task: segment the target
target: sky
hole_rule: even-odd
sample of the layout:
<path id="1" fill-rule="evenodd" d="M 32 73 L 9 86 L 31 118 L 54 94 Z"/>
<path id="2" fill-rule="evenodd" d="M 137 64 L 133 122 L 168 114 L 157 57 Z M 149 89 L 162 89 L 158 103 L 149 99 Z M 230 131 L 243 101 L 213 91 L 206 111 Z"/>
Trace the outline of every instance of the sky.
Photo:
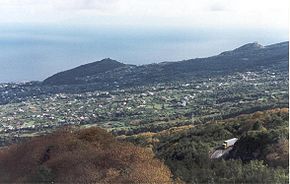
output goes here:
<path id="1" fill-rule="evenodd" d="M 139 65 L 167 61 L 176 61 L 199 57 L 205 57 L 217 54 L 226 50 L 230 50 L 250 42 L 258 42 L 265 45 L 284 41 L 288 41 L 289 0 L 48 0 L 0 0 L 0 82 L 17 82 L 35 80 L 42 80 L 55 73 L 83 64 L 103 59 L 108 57 L 124 63 Z"/>

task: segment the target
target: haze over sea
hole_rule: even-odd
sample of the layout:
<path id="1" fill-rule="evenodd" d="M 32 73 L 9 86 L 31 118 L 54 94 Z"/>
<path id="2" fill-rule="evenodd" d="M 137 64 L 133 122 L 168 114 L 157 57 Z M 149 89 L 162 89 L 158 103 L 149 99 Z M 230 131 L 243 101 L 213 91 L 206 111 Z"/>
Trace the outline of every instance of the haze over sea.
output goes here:
<path id="1" fill-rule="evenodd" d="M 282 0 L 275 1 L 275 7 L 272 0 L 261 3 L 248 0 L 238 0 L 233 3 L 228 0 L 215 1 L 201 0 L 184 0 L 182 4 L 178 0 L 167 1 L 163 0 L 155 1 L 111 0 L 107 1 L 99 0 L 52 0 L 48 2 L 41 0 L 25 0 L 21 1 L 13 0 L 0 2 L 0 82 L 15 82 L 35 80 L 42 80 L 54 73 L 87 63 L 110 57 L 121 62 L 136 65 L 167 61 L 175 61 L 192 58 L 212 56 L 226 50 L 230 50 L 247 43 L 256 41 L 264 45 L 288 40 L 288 12 L 288 1 Z"/>

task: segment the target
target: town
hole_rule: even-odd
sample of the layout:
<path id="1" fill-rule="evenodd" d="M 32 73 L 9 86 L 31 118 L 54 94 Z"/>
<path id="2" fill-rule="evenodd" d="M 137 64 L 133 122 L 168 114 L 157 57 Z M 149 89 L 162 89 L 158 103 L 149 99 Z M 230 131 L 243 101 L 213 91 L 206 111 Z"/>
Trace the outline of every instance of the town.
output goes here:
<path id="1" fill-rule="evenodd" d="M 264 69 L 259 71 L 237 72 L 227 75 L 222 75 L 219 77 L 209 78 L 203 77 L 187 80 L 124 88 L 119 88 L 108 90 L 97 90 L 82 92 L 58 93 L 56 89 L 44 87 L 36 83 L 12 84 L 0 84 L 0 93 L 2 105 L 0 105 L 0 145 L 4 146 L 18 141 L 24 139 L 38 135 L 48 133 L 59 127 L 70 125 L 85 127 L 94 126 L 99 126 L 108 130 L 117 135 L 130 135 L 143 132 L 157 132 L 174 127 L 186 125 L 194 125 L 204 123 L 210 120 L 220 120 L 247 113 L 252 113 L 261 110 L 265 110 L 273 108 L 288 107 L 288 72 L 279 72 L 274 69 Z"/>

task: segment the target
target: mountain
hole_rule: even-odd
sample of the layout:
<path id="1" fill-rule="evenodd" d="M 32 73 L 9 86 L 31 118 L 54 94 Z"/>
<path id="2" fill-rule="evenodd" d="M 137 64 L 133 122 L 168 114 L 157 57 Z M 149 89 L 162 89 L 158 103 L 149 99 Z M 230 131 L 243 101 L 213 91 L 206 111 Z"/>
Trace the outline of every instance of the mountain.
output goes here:
<path id="1" fill-rule="evenodd" d="M 271 65 L 276 64 L 281 64 L 282 61 L 284 64 L 288 64 L 289 55 L 288 57 L 289 44 L 288 42 L 284 42 L 276 44 L 267 46 L 263 46 L 257 43 L 250 43 L 242 46 L 236 49 L 229 51 L 223 52 L 219 55 L 206 58 L 200 58 L 188 60 L 180 62 L 172 63 L 169 68 L 174 68 L 180 70 L 180 72 L 188 72 L 193 70 L 196 71 L 220 71 L 227 72 L 249 70 L 254 69 L 258 67 Z"/>
<path id="2" fill-rule="evenodd" d="M 252 42 L 254 43 L 249 43 L 235 49 L 231 51 L 227 51 L 220 54 L 221 55 L 234 54 L 239 53 L 243 53 L 241 52 L 247 53 L 253 51 L 257 51 L 257 50 L 265 48 L 264 46 L 256 42 Z"/>
<path id="3" fill-rule="evenodd" d="M 218 55 L 210 57 L 185 60 L 177 62 L 164 62 L 157 64 L 142 65 L 140 66 L 124 64 L 114 60 L 106 59 L 78 67 L 67 71 L 61 72 L 50 77 L 43 82 L 43 84 L 48 85 L 88 84 L 96 84 L 102 86 L 128 86 L 148 84 L 158 82 L 165 82 L 183 79 L 187 79 L 191 77 L 202 76 L 211 76 L 217 74 L 224 74 L 239 71 L 244 71 L 255 70 L 264 67 L 277 67 L 282 70 L 288 69 L 289 51 L 289 41 L 266 46 L 263 46 L 255 42 L 246 44 L 240 47 L 230 51 L 225 51 Z"/>
<path id="4" fill-rule="evenodd" d="M 83 65 L 80 66 L 73 69 L 58 73 L 48 78 L 44 81 L 47 84 L 75 84 L 80 82 L 79 78 L 89 78 L 89 76 L 95 75 L 116 69 L 117 68 L 125 66 L 125 64 L 119 62 L 111 59 L 107 58 L 100 61 L 95 62 Z"/>

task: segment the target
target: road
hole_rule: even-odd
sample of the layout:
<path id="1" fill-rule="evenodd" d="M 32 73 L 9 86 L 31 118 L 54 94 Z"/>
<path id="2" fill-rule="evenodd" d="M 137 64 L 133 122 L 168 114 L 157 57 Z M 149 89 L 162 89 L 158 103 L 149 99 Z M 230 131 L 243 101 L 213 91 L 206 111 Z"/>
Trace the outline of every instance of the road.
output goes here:
<path id="1" fill-rule="evenodd" d="M 226 149 L 219 148 L 214 151 L 210 156 L 210 159 L 217 159 L 222 157 L 228 154 L 233 148 L 234 147 L 229 147 Z"/>

